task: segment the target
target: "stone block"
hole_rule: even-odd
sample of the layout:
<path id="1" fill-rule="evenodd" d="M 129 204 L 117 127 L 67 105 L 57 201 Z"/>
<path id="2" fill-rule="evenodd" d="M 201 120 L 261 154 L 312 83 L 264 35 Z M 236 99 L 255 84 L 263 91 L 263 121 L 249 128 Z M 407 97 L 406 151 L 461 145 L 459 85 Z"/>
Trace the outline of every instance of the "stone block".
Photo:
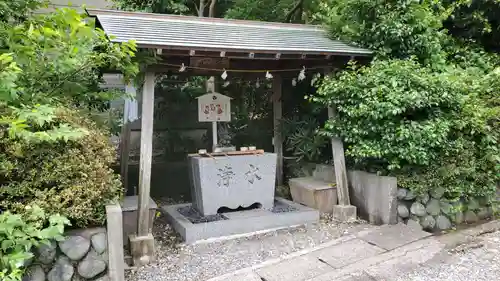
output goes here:
<path id="1" fill-rule="evenodd" d="M 290 179 L 289 184 L 293 201 L 318 210 L 322 213 L 333 213 L 333 206 L 337 204 L 337 190 L 332 184 L 309 177 L 305 177 L 303 178 L 298 178 Z"/>
<path id="2" fill-rule="evenodd" d="M 193 206 L 205 216 L 217 214 L 219 208 L 224 207 L 235 209 L 239 207 L 248 207 L 256 203 L 260 204 L 263 209 L 270 209 L 273 207 L 276 175 L 277 155 L 273 153 L 264 153 L 266 154 L 252 155 L 226 156 L 216 157 L 206 157 L 194 156 L 189 158 L 191 173 L 192 193 Z"/>
<path id="3" fill-rule="evenodd" d="M 128 247 L 128 237 L 132 234 L 137 233 L 137 226 L 138 214 L 137 210 L 138 206 L 138 196 L 126 196 L 120 204 L 123 214 L 122 221 L 123 219 L 123 243 L 125 247 Z M 153 224 L 157 209 L 157 204 L 150 198 L 149 206 L 150 210 L 149 215 L 149 231 L 151 234 L 152 230 Z"/>
<path id="4" fill-rule="evenodd" d="M 108 270 L 109 281 L 121 281 L 125 280 L 124 273 L 124 254 L 123 235 L 123 231 L 122 210 L 119 204 L 115 204 L 111 205 L 106 205 L 107 226 Z"/>
<path id="5" fill-rule="evenodd" d="M 358 208 L 358 215 L 362 218 L 367 220 L 373 224 L 397 224 L 397 196 L 398 194 L 397 181 L 396 177 L 378 176 L 374 174 L 361 171 L 348 171 L 349 187 L 349 191 L 351 203 Z"/>
<path id="6" fill-rule="evenodd" d="M 325 273 L 329 271 L 333 270 L 333 268 L 315 258 L 310 257 L 306 256 L 296 258 L 281 262 L 281 263 L 262 268 L 257 270 L 257 274 L 267 281 L 301 281 L 306 280 Z"/>
<path id="7" fill-rule="evenodd" d="M 387 250 L 391 250 L 427 237 L 431 235 L 430 233 L 402 224 L 395 225 L 385 225 L 375 229 L 365 232 L 358 233 L 358 237 L 363 240 L 372 245 L 375 245 L 379 247 Z"/>
<path id="8" fill-rule="evenodd" d="M 134 234 L 129 236 L 130 244 L 130 252 L 132 256 L 134 265 L 139 266 L 147 265 L 154 260 L 154 236 L 150 233 L 145 236 L 138 236 Z"/>
<path id="9" fill-rule="evenodd" d="M 342 222 L 346 222 L 355 221 L 357 218 L 357 210 L 356 206 L 350 205 L 334 205 L 333 208 L 332 217 L 337 220 Z"/>

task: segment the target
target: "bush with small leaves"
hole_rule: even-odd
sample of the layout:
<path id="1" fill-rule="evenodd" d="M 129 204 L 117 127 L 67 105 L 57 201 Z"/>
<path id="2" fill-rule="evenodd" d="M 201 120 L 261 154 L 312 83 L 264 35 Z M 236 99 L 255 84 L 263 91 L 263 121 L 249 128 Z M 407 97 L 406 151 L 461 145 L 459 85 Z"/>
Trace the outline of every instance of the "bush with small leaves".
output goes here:
<path id="1" fill-rule="evenodd" d="M 85 136 L 58 140 L 42 141 L 36 142 L 17 137 L 8 137 L 8 131 L 6 127 L 0 127 L 0 150 L 4 153 L 0 153 L 0 208 L 22 212 L 25 205 L 35 204 L 43 208 L 47 213 L 52 214 L 58 213 L 67 217 L 75 226 L 82 227 L 90 225 L 102 225 L 105 218 L 105 206 L 109 201 L 116 200 L 121 194 L 121 184 L 118 176 L 114 174 L 110 167 L 116 159 L 116 153 L 109 140 L 109 136 L 104 133 L 92 122 L 82 117 L 76 112 L 69 110 L 58 110 L 51 122 L 43 125 L 46 131 L 63 123 L 85 132 Z M 43 129 L 31 123 L 31 128 Z"/>

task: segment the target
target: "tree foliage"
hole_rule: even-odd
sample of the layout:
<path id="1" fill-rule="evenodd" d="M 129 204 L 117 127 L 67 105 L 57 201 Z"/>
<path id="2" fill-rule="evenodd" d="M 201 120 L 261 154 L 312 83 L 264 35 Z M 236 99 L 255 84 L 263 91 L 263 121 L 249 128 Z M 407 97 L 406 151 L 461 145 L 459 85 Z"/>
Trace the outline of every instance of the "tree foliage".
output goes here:
<path id="1" fill-rule="evenodd" d="M 499 110 L 498 97 L 498 56 L 487 52 L 477 43 L 449 32 L 444 27 L 450 19 L 454 21 L 465 4 L 463 0 L 448 4 L 441 1 L 403 1 L 333 0 L 320 15 L 328 22 L 333 37 L 351 41 L 375 51 L 375 60 L 368 66 L 352 66 L 347 70 L 324 80 L 314 100 L 321 103 L 335 106 L 339 112 L 338 119 L 329 121 L 325 129 L 325 135 L 341 137 L 346 143 L 346 154 L 359 166 L 383 173 L 397 175 L 401 185 L 419 191 L 446 186 L 448 196 L 453 198 L 483 196 L 492 198 L 498 181 L 500 156 L 497 145 L 500 134 L 498 123 Z"/>
<path id="2" fill-rule="evenodd" d="M 451 15 L 444 21 L 444 25 L 454 37 L 470 40 L 479 44 L 487 50 L 496 52 L 500 51 L 500 1 L 496 0 L 487 0 L 477 1 L 471 0 L 459 1 L 460 5 L 456 5 L 457 1 L 448 0 L 443 1 L 445 6 L 455 5 L 456 7 Z"/>
<path id="3" fill-rule="evenodd" d="M 106 108 L 106 103 L 120 93 L 102 91 L 99 87 L 103 70 L 121 71 L 127 78 L 133 77 L 139 69 L 134 60 L 136 45 L 132 42 L 118 44 L 110 42 L 102 30 L 96 29 L 92 20 L 72 9 L 61 9 L 49 14 L 40 15 L 32 14 L 38 1 L 23 1 L 34 5 L 19 6 L 17 13 L 26 17 L 7 14 L 11 11 L 0 10 L 3 19 L 0 23 L 0 132 L 0 208 L 23 212 L 26 205 L 33 203 L 44 208 L 49 214 L 63 213 L 77 226 L 82 227 L 104 223 L 104 204 L 121 196 L 121 184 L 110 168 L 115 160 L 115 152 L 109 140 L 107 128 L 98 127 L 91 120 L 94 114 L 102 113 Z M 0 0 L 0 8 L 5 1 Z"/>

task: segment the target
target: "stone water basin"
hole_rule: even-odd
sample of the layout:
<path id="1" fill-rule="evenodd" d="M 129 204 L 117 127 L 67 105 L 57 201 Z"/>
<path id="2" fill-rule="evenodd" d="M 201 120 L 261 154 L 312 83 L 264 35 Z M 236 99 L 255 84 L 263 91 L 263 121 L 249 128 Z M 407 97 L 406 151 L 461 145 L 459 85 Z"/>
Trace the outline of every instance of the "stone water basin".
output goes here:
<path id="1" fill-rule="evenodd" d="M 275 153 L 265 153 L 263 154 L 239 155 L 231 155 L 210 157 L 197 155 L 189 157 L 191 184 L 193 207 L 199 211 L 203 216 L 216 215 L 219 209 L 223 207 L 233 209 L 258 205 L 263 209 L 271 210 L 273 207 L 275 187 L 277 156 Z"/>

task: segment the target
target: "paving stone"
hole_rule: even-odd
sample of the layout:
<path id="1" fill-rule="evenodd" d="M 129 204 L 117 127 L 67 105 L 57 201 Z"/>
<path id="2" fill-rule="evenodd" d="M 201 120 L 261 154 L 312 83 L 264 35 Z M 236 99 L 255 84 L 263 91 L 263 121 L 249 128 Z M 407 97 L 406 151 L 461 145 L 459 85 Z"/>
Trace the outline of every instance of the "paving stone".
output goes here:
<path id="1" fill-rule="evenodd" d="M 335 281 L 374 281 L 373 277 L 364 272 L 359 272 L 361 273 L 356 273 L 343 276 L 335 279 Z"/>
<path id="2" fill-rule="evenodd" d="M 359 233 L 358 236 L 361 239 L 373 245 L 383 248 L 387 250 L 391 250 L 402 246 L 418 240 L 430 236 L 431 234 L 415 228 L 407 226 L 403 224 L 398 224 L 396 225 L 385 225 L 373 230 Z"/>
<path id="3" fill-rule="evenodd" d="M 306 281 L 336 281 L 346 276 L 361 274 L 363 271 L 373 278 L 368 280 L 386 281 L 393 280 L 393 276 L 398 276 L 404 272 L 417 268 L 420 264 L 433 258 L 444 249 L 445 245 L 436 240 L 434 237 L 421 240 L 412 243 L 401 247 L 354 263 L 340 269 L 328 272 Z"/>
<path id="4" fill-rule="evenodd" d="M 325 273 L 334 270 L 332 267 L 318 260 L 318 259 L 306 256 L 296 258 L 274 265 L 262 268 L 256 271 L 258 275 L 268 281 L 303 281 Z"/>
<path id="5" fill-rule="evenodd" d="M 262 279 L 257 274 L 252 272 L 253 273 L 248 273 L 240 274 L 229 276 L 228 277 L 218 281 L 262 281 Z"/>
<path id="6" fill-rule="evenodd" d="M 358 273 L 353 273 L 337 277 L 334 278 L 336 279 L 321 279 L 324 277 L 319 277 L 308 280 L 309 281 L 357 281 L 374 281 L 375 279 L 369 275 L 364 272 L 356 272 Z"/>
<path id="7" fill-rule="evenodd" d="M 380 259 L 386 259 L 380 262 L 367 267 L 363 270 L 375 279 L 373 280 L 395 280 L 399 277 L 403 276 L 419 268 L 419 266 L 441 254 L 444 248 L 444 244 L 439 243 L 436 239 L 424 239 L 427 241 L 419 241 L 407 248 L 403 247 L 395 250 L 392 254 L 384 255 L 385 254 L 380 255 Z"/>
<path id="8" fill-rule="evenodd" d="M 331 266 L 335 268 L 340 268 L 352 263 L 356 262 L 381 253 L 386 251 L 378 246 L 371 245 L 364 241 L 359 239 L 353 239 L 353 240 L 331 247 L 326 248 L 312 253 L 311 252 L 312 256 L 316 257 L 327 263 Z"/>

